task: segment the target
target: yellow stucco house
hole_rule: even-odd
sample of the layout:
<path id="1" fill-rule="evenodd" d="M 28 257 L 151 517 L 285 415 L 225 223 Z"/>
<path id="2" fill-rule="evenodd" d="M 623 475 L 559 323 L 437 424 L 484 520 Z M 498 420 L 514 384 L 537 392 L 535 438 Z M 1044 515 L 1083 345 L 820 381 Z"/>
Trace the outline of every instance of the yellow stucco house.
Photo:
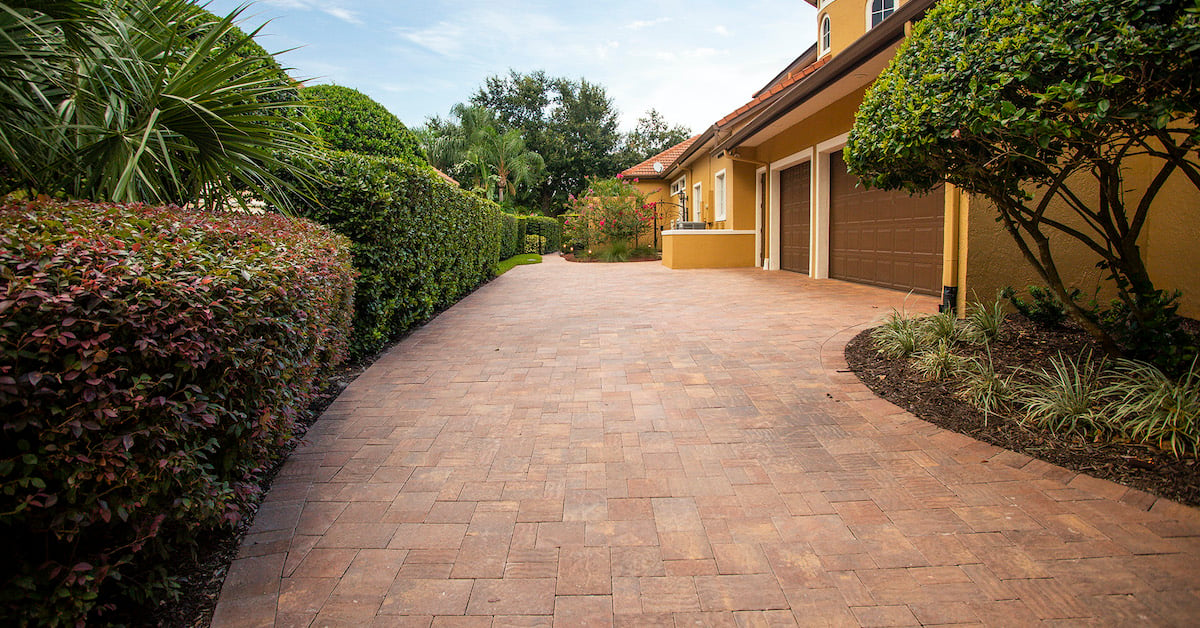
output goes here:
<path id="1" fill-rule="evenodd" d="M 671 268 L 757 267 L 767 271 L 791 271 L 817 278 L 849 281 L 943 297 L 943 304 L 962 310 L 967 300 L 991 298 L 999 287 L 1042 283 L 995 220 L 994 208 L 985 200 L 946 186 L 925 196 L 863 188 L 847 169 L 841 154 L 865 91 L 887 65 L 912 27 L 937 0 L 805 0 L 816 8 L 817 42 L 774 77 L 745 104 L 698 135 L 623 172 L 659 203 L 663 263 Z M 1200 199 L 1179 177 L 1159 197 L 1141 245 L 1153 278 L 1160 286 L 1184 290 L 1180 314 L 1200 317 L 1200 273 L 1196 272 L 1194 243 L 1200 240 L 1200 222 L 1193 211 Z M 1063 279 L 1086 290 L 1096 288 L 1102 275 L 1087 252 L 1080 250 L 1063 258 L 1072 270 Z M 1128 181 L 1136 183 L 1140 173 L 1132 173 Z"/>

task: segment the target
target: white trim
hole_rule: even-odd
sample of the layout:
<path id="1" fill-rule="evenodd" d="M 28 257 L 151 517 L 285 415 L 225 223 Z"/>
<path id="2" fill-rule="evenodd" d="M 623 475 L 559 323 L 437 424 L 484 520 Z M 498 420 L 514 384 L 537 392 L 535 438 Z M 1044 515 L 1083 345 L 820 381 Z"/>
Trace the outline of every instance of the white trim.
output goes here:
<path id="1" fill-rule="evenodd" d="M 726 169 L 722 169 L 714 173 L 714 222 L 720 221 L 724 221 L 728 219 L 728 191 L 729 187 L 726 175 Z"/>
<path id="2" fill-rule="evenodd" d="M 865 25 L 867 32 L 879 24 L 872 24 L 873 10 L 873 5 L 875 0 L 866 0 L 865 5 Z M 881 19 L 880 23 L 891 15 L 894 14 L 899 7 L 899 0 L 890 0 L 892 2 L 891 11 L 887 13 Z M 885 6 L 881 11 L 887 12 L 887 10 Z M 888 0 L 884 0 L 882 1 L 887 2 Z"/>
<path id="3" fill-rule="evenodd" d="M 819 17 L 818 42 L 820 54 L 823 55 L 829 53 L 831 49 L 832 33 L 831 19 L 828 14 L 824 13 Z M 868 8 L 871 1 L 868 0 Z"/>
<path id="4" fill-rule="evenodd" d="M 687 175 L 685 174 L 672 181 L 670 188 L 670 196 L 675 196 L 687 188 Z"/>
<path id="5" fill-rule="evenodd" d="M 763 258 L 763 239 L 762 234 L 764 221 L 763 216 L 765 208 L 763 200 L 765 191 L 763 188 L 763 174 L 767 172 L 769 164 L 766 166 L 760 167 L 755 170 L 755 202 L 754 206 L 755 216 L 755 260 L 763 259 L 763 269 L 768 269 L 768 260 Z"/>
<path id="6" fill-rule="evenodd" d="M 697 181 L 692 187 L 692 222 L 699 222 L 703 221 L 702 188 L 702 182 Z"/>
<path id="7" fill-rule="evenodd" d="M 781 171 L 804 162 L 812 160 L 813 147 L 808 147 L 769 164 L 769 215 L 770 249 L 772 253 L 769 259 L 765 261 L 765 269 L 770 270 L 780 270 L 781 253 L 779 175 Z"/>
<path id="8" fill-rule="evenodd" d="M 810 275 L 815 278 L 828 278 L 829 268 L 830 212 L 830 154 L 844 147 L 850 134 L 847 132 L 819 143 L 815 148 L 816 157 L 812 171 L 812 187 L 814 194 L 810 224 Z"/>
<path id="9" fill-rule="evenodd" d="M 664 230 L 662 235 L 749 235 L 757 233 L 752 230 L 716 229 L 674 229 L 672 230 Z"/>

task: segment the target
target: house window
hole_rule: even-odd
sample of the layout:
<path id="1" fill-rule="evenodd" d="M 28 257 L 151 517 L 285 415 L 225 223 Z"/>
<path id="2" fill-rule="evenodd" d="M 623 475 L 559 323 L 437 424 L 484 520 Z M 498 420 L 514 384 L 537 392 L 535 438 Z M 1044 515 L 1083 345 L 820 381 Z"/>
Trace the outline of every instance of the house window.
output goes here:
<path id="1" fill-rule="evenodd" d="M 821 20 L 821 50 L 822 54 L 829 52 L 831 45 L 831 21 L 829 15 L 824 15 Z"/>
<path id="2" fill-rule="evenodd" d="M 670 195 L 674 196 L 686 190 L 686 175 L 679 178 L 672 182 L 670 190 Z"/>
<path id="3" fill-rule="evenodd" d="M 722 221 L 726 220 L 726 185 L 725 170 L 721 170 L 714 176 L 714 221 Z"/>
<path id="4" fill-rule="evenodd" d="M 897 10 L 896 9 L 897 0 L 870 0 L 868 7 L 869 8 L 868 23 L 868 29 L 875 27 Z"/>
<path id="5" fill-rule="evenodd" d="M 692 194 L 692 221 L 697 222 L 703 221 L 702 212 L 702 205 L 701 201 L 702 197 L 702 188 L 701 183 L 697 182 L 693 187 Z"/>

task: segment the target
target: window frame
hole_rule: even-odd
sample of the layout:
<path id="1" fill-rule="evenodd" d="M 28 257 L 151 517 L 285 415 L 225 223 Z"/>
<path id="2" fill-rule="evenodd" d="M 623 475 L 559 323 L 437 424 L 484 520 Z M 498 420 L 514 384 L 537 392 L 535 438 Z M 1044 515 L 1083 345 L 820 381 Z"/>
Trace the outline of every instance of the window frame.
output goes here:
<path id="1" fill-rule="evenodd" d="M 831 19 L 827 13 L 821 16 L 820 21 L 820 38 L 821 54 L 825 54 L 831 51 L 831 29 Z"/>
<path id="2" fill-rule="evenodd" d="M 899 0 L 867 0 L 865 5 L 866 13 L 866 29 L 869 31 L 880 24 L 893 14 L 898 10 Z M 875 6 L 876 2 L 880 3 L 880 9 L 876 10 Z M 878 23 L 874 21 L 876 15 L 880 15 Z"/>
<path id="3" fill-rule="evenodd" d="M 727 220 L 727 201 L 726 197 L 727 191 L 727 184 L 726 169 L 721 169 L 714 174 L 714 222 Z"/>

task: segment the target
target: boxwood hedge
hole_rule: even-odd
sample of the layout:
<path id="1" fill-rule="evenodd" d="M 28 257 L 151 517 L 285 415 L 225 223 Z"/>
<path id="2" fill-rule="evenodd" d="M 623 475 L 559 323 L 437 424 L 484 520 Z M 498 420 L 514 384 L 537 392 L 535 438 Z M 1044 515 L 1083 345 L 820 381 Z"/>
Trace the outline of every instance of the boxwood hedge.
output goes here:
<path id="1" fill-rule="evenodd" d="M 389 341 L 448 306 L 494 275 L 495 267 L 500 258 L 504 215 L 497 204 L 450 184 L 427 165 L 348 152 L 331 152 L 323 167 L 321 186 L 309 198 L 296 201 L 299 212 L 349 238 L 358 275 L 351 351 L 354 356 L 369 355 L 383 348 Z"/>
<path id="2" fill-rule="evenodd" d="M 0 551 L 6 567 L 0 574 L 0 623 L 7 625 L 89 623 L 113 599 L 157 597 L 169 586 L 166 557 L 185 550 L 199 531 L 237 520 L 244 503 L 258 490 L 257 475 L 268 467 L 292 434 L 296 414 L 308 405 L 316 383 L 343 357 L 347 344 L 354 285 L 347 240 L 311 222 L 272 214 L 255 216 L 208 213 L 180 208 L 45 202 L 0 205 L 0 491 Z"/>

